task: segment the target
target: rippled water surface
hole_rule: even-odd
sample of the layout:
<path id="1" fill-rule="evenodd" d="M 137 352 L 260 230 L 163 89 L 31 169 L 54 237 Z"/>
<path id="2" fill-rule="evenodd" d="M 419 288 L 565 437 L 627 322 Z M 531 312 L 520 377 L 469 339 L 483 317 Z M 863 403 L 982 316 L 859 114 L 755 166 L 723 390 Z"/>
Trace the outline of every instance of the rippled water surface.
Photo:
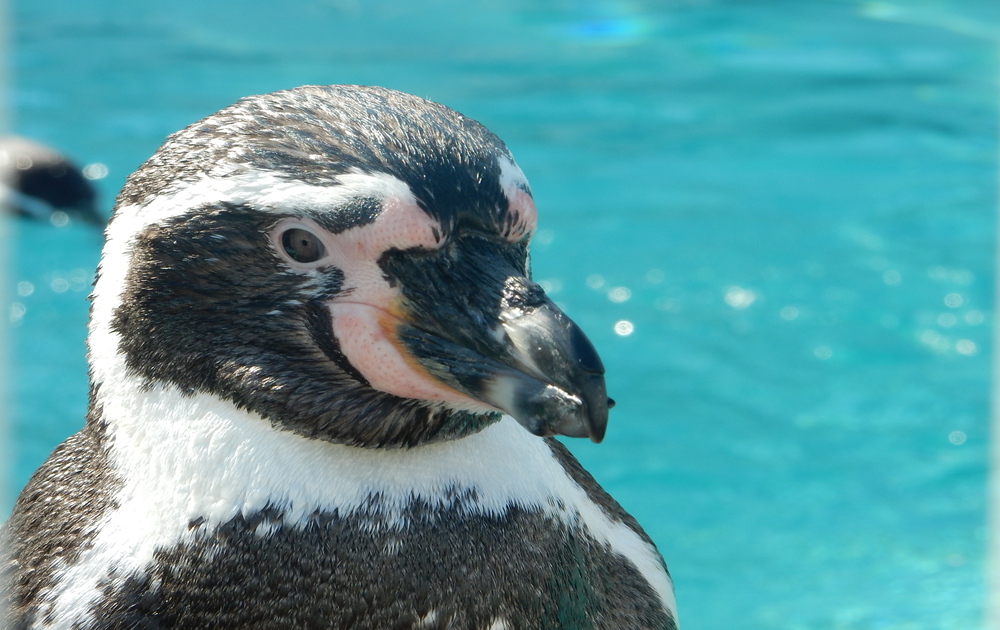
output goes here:
<path id="1" fill-rule="evenodd" d="M 570 444 L 588 468 L 642 523 L 668 559 L 685 629 L 976 629 L 981 612 L 997 158 L 997 59 L 1000 5 L 992 0 L 958 2 L 712 1 L 671 2 L 482 0 L 290 2 L 11 0 L 14 129 L 109 169 L 99 184 L 107 207 L 126 176 L 151 154 L 165 135 L 246 95 L 309 83 L 377 83 L 441 101 L 483 122 L 505 139 L 532 183 L 542 220 L 532 253 L 536 277 L 592 337 L 607 364 L 610 392 L 618 401 L 605 444 Z M 100 235 L 85 227 L 11 224 L 10 298 L 12 495 L 59 440 L 81 427 L 87 394 L 84 342 L 89 284 L 99 256 Z"/>

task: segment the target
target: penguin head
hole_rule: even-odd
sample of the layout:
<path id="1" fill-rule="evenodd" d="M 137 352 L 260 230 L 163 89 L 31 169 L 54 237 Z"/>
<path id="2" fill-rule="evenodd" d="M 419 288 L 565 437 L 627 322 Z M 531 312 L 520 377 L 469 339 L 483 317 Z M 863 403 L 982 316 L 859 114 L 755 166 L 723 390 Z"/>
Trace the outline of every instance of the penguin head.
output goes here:
<path id="1" fill-rule="evenodd" d="M 529 279 L 528 244 L 538 219 L 528 183 L 502 141 L 483 126 L 439 104 L 383 88 L 352 86 L 309 87 L 247 98 L 175 134 L 127 181 L 117 201 L 94 293 L 89 345 L 93 385 L 99 390 L 108 381 L 139 379 L 143 388 L 175 387 L 187 393 L 208 393 L 303 436 L 364 447 L 407 447 L 469 435 L 509 414 L 533 434 L 603 438 L 608 415 L 603 365 L 585 334 Z"/>

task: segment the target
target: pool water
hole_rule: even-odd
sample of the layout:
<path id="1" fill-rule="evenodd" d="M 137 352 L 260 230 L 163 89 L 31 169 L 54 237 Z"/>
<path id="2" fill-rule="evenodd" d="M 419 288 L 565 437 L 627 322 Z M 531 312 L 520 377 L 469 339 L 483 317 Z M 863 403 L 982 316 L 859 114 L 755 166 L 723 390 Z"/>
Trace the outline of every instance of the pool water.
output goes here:
<path id="1" fill-rule="evenodd" d="M 10 0 L 13 83 L 10 106 L 15 131 L 60 147 L 83 163 L 103 163 L 109 174 L 97 182 L 107 209 L 126 176 L 154 151 L 165 135 L 247 95 L 310 83 L 376 83 L 437 100 L 479 120 L 505 139 L 531 181 L 541 217 L 532 252 L 535 277 L 594 340 L 608 369 L 609 393 L 618 400 L 604 444 L 569 443 L 588 469 L 643 524 L 670 564 L 684 629 L 977 629 L 982 615 L 988 410 L 997 196 L 997 91 L 1000 5 L 993 0 L 881 2 L 537 0 L 404 2 L 400 0 L 246 1 Z M 87 393 L 84 345 L 88 292 L 102 240 L 93 228 L 9 223 L 9 487 L 3 508 L 54 446 L 82 425 Z"/>

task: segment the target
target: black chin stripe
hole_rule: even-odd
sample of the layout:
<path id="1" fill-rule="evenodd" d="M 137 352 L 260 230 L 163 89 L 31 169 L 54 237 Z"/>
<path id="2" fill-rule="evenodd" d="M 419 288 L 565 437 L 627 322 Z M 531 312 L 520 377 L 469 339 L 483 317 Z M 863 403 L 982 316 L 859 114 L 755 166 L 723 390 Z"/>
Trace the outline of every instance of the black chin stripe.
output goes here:
<path id="1" fill-rule="evenodd" d="M 323 353 L 327 357 L 345 372 L 351 376 L 361 384 L 370 388 L 370 382 L 354 367 L 343 353 L 332 327 L 332 323 L 330 311 L 323 303 L 313 302 L 308 305 L 305 313 L 307 330 L 316 345 Z"/>

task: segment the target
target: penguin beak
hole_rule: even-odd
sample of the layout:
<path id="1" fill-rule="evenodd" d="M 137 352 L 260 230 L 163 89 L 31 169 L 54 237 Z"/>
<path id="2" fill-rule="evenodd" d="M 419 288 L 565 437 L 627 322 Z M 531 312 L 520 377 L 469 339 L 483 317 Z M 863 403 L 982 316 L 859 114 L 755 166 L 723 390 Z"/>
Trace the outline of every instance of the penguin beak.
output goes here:
<path id="1" fill-rule="evenodd" d="M 609 405 L 604 377 L 604 366 L 589 339 L 544 293 L 541 288 L 516 270 L 496 265 L 494 260 L 474 268 L 479 270 L 476 279 L 422 304 L 407 303 L 408 316 L 399 325 L 395 333 L 402 346 L 433 378 L 471 398 L 508 413 L 533 434 L 543 436 L 587 437 L 599 443 L 605 435 Z M 466 270 L 473 261 L 464 259 Z"/>
<path id="2" fill-rule="evenodd" d="M 588 437 L 596 443 L 604 438 L 608 417 L 608 400 L 604 376 L 604 367 L 594 347 L 579 327 L 546 297 L 543 303 L 530 310 L 514 307 L 501 312 L 502 327 L 505 336 L 511 370 L 500 371 L 489 380 L 483 394 L 483 400 L 508 412 L 530 431 L 538 435 L 560 434 L 572 437 Z"/>

